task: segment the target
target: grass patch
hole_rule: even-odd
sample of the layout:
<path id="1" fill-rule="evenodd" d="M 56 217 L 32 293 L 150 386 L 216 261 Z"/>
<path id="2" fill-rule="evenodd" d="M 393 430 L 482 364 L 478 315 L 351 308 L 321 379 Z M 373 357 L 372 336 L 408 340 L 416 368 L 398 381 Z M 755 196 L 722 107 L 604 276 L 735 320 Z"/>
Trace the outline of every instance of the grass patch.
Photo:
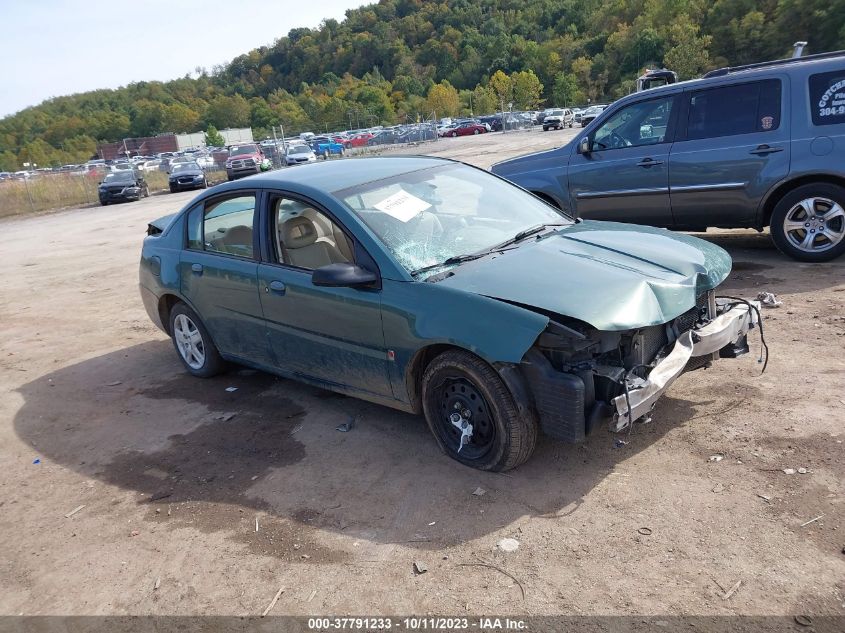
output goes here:
<path id="1" fill-rule="evenodd" d="M 96 174 L 86 174 L 82 175 L 57 173 L 40 175 L 30 180 L 8 180 L 0 182 L 0 218 L 66 208 L 99 205 L 98 187 L 103 176 Z M 151 192 L 168 190 L 168 174 L 160 171 L 144 173 Z M 206 173 L 210 185 L 226 180 L 226 171 L 219 170 Z"/>

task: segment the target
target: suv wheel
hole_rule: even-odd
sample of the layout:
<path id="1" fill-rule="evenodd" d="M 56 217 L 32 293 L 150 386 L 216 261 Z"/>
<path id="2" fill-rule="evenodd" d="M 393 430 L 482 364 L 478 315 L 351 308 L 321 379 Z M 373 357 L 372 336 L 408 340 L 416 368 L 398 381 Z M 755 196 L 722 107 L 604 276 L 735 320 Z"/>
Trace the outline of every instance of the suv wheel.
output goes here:
<path id="1" fill-rule="evenodd" d="M 775 207 L 770 222 L 770 229 L 773 241 L 781 252 L 800 261 L 811 262 L 822 262 L 829 261 L 845 253 L 845 190 L 842 186 L 826 183 L 815 183 L 799 187 L 782 198 Z"/>
<path id="2" fill-rule="evenodd" d="M 466 465 L 483 470 L 506 471 L 523 463 L 532 455 L 537 439 L 537 424 L 532 414 L 524 417 L 520 414 L 512 395 L 496 371 L 483 360 L 467 352 L 457 350 L 446 352 L 438 356 L 427 367 L 422 380 L 422 400 L 426 420 L 440 448 L 449 456 Z"/>

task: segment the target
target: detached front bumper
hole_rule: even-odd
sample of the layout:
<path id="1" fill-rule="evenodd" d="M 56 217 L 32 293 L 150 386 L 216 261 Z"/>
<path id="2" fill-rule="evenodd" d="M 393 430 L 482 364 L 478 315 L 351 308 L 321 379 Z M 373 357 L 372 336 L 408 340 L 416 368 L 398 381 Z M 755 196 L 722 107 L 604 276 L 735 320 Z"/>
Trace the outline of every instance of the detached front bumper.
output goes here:
<path id="1" fill-rule="evenodd" d="M 700 327 L 689 330 L 679 336 L 670 353 L 655 365 L 645 380 L 634 377 L 634 383 L 629 385 L 629 392 L 615 397 L 612 402 L 615 409 L 613 417 L 613 429 L 619 431 L 650 412 L 659 398 L 684 371 L 691 358 L 718 355 L 719 351 L 740 341 L 757 323 L 757 313 L 744 304 L 733 304 L 729 301 L 717 300 L 717 317 Z M 759 302 L 749 302 L 759 310 Z"/>

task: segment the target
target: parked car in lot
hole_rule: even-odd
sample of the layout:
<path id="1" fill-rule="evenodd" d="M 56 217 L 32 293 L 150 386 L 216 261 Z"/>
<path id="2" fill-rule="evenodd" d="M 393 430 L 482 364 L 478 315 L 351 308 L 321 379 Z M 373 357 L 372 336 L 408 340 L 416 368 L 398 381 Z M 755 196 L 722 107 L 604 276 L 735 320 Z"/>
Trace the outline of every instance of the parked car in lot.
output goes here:
<path id="1" fill-rule="evenodd" d="M 493 166 L 494 171 L 579 217 L 642 223 L 688 231 L 701 231 L 708 227 L 769 229 L 775 245 L 794 259 L 811 262 L 828 261 L 845 253 L 845 163 L 839 158 L 845 155 L 845 53 L 810 56 L 715 71 L 701 79 L 654 88 L 622 98 L 564 147 L 506 161 Z"/>
<path id="2" fill-rule="evenodd" d="M 619 431 L 650 411 L 663 392 L 680 373 L 747 350 L 746 333 L 756 320 L 757 306 L 715 296 L 731 269 L 728 253 L 710 242 L 650 227 L 576 220 L 486 171 L 455 162 L 427 157 L 396 157 L 324 162 L 222 185 L 201 195 L 176 214 L 150 223 L 140 261 L 140 292 L 150 319 L 172 337 L 178 357 L 188 372 L 203 378 L 219 373 L 231 361 L 410 412 L 423 413 L 438 444 L 450 456 L 467 465 L 488 470 L 508 470 L 530 458 L 540 432 L 576 443 L 601 426 Z"/>
<path id="3" fill-rule="evenodd" d="M 285 155 L 285 164 L 291 166 L 311 162 L 315 162 L 317 159 L 316 155 L 309 145 L 302 144 L 300 145 L 293 145 L 288 148 Z"/>
<path id="4" fill-rule="evenodd" d="M 442 135 L 443 136 L 454 137 L 472 135 L 476 135 L 488 132 L 488 128 L 483 124 L 476 121 L 464 121 L 451 128 L 447 128 Z"/>
<path id="5" fill-rule="evenodd" d="M 314 150 L 317 155 L 327 158 L 332 155 L 341 156 L 344 154 L 345 148 L 344 144 L 328 138 L 324 141 L 317 143 Z"/>
<path id="6" fill-rule="evenodd" d="M 100 204 L 104 206 L 114 202 L 121 202 L 132 201 L 149 196 L 149 186 L 141 173 L 133 169 L 127 169 L 109 172 L 98 186 L 98 195 Z"/>
<path id="7" fill-rule="evenodd" d="M 183 190 L 195 189 L 208 187 L 208 181 L 205 173 L 198 163 L 194 162 L 183 162 L 173 165 L 169 177 L 169 188 L 172 193 Z"/>
<path id="8" fill-rule="evenodd" d="M 420 142 L 434 140 L 437 136 L 436 127 L 432 125 L 427 125 L 421 124 L 409 128 L 402 132 L 399 138 L 399 143 L 405 143 Z"/>
<path id="9" fill-rule="evenodd" d="M 569 127 L 572 128 L 574 124 L 574 116 L 571 110 L 564 108 L 562 109 L 556 109 L 549 112 L 544 116 L 542 126 L 544 131 L 547 131 L 551 129 L 561 129 L 565 127 Z"/>
<path id="10" fill-rule="evenodd" d="M 231 181 L 241 177 L 247 176 L 259 173 L 264 169 L 269 168 L 269 164 L 265 159 L 264 155 L 257 143 L 248 143 L 244 144 L 234 145 L 229 148 L 228 157 L 225 164 L 228 180 Z"/>
<path id="11" fill-rule="evenodd" d="M 390 145 L 398 143 L 401 135 L 398 130 L 390 129 L 385 129 L 377 132 L 370 137 L 367 141 L 367 146 L 386 145 Z"/>
<path id="12" fill-rule="evenodd" d="M 368 145 L 368 141 L 375 135 L 367 132 L 354 135 L 349 139 L 346 145 L 348 147 L 365 147 Z"/>
<path id="13" fill-rule="evenodd" d="M 595 105 L 588 108 L 581 113 L 580 120 L 581 127 L 585 127 L 603 112 L 608 106 L 606 105 Z"/>
<path id="14" fill-rule="evenodd" d="M 501 131 L 503 127 L 501 115 L 487 115 L 479 117 L 479 122 L 489 125 L 491 132 Z"/>

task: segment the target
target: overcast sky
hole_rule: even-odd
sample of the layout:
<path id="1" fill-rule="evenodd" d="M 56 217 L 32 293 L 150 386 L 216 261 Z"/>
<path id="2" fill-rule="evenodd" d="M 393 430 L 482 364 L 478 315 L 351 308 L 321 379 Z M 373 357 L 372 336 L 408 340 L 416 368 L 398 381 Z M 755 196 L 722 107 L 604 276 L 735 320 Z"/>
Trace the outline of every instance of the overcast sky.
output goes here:
<path id="1" fill-rule="evenodd" d="M 198 65 L 210 69 L 258 46 L 270 44 L 296 27 L 316 27 L 323 18 L 343 19 L 347 9 L 372 3 L 368 0 L 271 0 L 242 2 L 238 0 L 105 0 L 96 3 L 67 0 L 0 0 L 0 57 L 3 67 L 0 73 L 0 118 L 49 98 L 100 88 L 114 88 L 135 81 L 173 79 L 193 72 Z"/>

